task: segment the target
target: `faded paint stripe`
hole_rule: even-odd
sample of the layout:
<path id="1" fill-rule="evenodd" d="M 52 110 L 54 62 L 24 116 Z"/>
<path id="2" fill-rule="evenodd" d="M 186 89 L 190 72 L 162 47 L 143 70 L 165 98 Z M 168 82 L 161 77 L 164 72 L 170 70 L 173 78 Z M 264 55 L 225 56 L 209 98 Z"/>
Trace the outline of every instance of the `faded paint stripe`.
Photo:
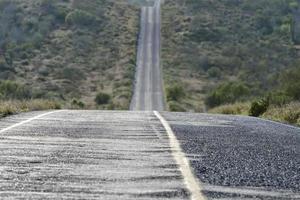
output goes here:
<path id="1" fill-rule="evenodd" d="M 32 121 L 40 118 L 51 114 L 61 112 L 65 110 L 60 110 L 58 111 L 53 111 L 42 114 L 31 118 L 18 123 L 8 127 L 1 130 L 0 129 L 0 134 L 5 132 L 9 130 L 23 125 Z"/>
<path id="2" fill-rule="evenodd" d="M 159 112 L 155 111 L 154 112 L 155 116 L 158 118 L 164 127 L 168 135 L 170 141 L 170 145 L 172 149 L 172 153 L 175 160 L 178 165 L 184 179 L 187 189 L 190 191 L 192 200 L 207 200 L 204 196 L 201 191 L 203 190 L 198 180 L 194 175 L 190 166 L 189 161 L 186 157 L 182 150 L 178 140 L 177 139 L 168 122 L 161 116 Z"/>

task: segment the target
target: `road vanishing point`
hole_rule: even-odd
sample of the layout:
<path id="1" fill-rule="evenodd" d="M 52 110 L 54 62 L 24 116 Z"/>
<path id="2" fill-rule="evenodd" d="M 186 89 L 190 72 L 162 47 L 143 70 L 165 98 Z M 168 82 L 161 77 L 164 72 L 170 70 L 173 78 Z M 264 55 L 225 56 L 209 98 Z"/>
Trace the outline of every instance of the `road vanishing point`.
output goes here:
<path id="1" fill-rule="evenodd" d="M 182 200 L 240 200 L 287 200 L 300 199 L 300 128 L 250 117 L 187 113 L 172 113 L 164 111 L 165 107 L 160 64 L 160 0 L 153 6 L 143 7 L 141 13 L 141 27 L 138 51 L 135 89 L 130 111 L 89 111 L 65 110 L 28 112 L 0 119 L 0 199 L 33 199 L 57 199 L 150 200 L 163 200 L 167 199 Z"/>
<path id="2" fill-rule="evenodd" d="M 161 72 L 160 61 L 161 37 L 161 5 L 159 0 L 153 6 L 147 7 L 142 7 L 141 12 L 141 18 L 139 40 L 138 45 L 137 56 L 136 79 L 134 90 L 134 93 L 130 107 L 130 110 L 139 111 L 153 111 L 151 110 L 161 111 L 165 109 L 164 101 L 163 84 Z"/>

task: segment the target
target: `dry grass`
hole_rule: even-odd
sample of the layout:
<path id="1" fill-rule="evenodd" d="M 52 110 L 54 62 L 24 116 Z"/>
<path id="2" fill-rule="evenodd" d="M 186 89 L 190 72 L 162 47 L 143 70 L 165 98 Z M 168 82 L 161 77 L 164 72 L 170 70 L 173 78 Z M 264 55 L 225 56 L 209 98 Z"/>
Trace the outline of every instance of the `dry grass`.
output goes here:
<path id="1" fill-rule="evenodd" d="M 261 117 L 267 119 L 284 123 L 292 124 L 295 125 L 300 126 L 300 103 L 299 101 L 297 102 L 293 102 L 285 105 L 279 106 L 270 106 L 268 109 Z M 249 115 L 249 111 L 251 104 L 250 102 L 246 102 L 242 103 L 239 103 L 224 105 L 214 108 L 208 111 L 209 113 L 218 114 L 240 115 Z"/>
<path id="2" fill-rule="evenodd" d="M 223 105 L 209 110 L 209 113 L 220 114 L 238 115 L 248 115 L 251 104 L 250 102 L 239 102 L 239 103 Z"/>
<path id="3" fill-rule="evenodd" d="M 0 101 L 0 116 L 3 117 L 10 115 L 19 113 L 24 112 L 32 111 L 45 110 L 60 109 L 61 107 L 61 105 L 57 102 L 49 100 L 41 100 L 37 99 L 39 100 L 14 101 L 16 100 L 6 101 Z"/>
<path id="4" fill-rule="evenodd" d="M 292 124 L 299 126 L 300 126 L 300 102 L 293 102 L 291 103 L 290 103 L 280 107 L 271 107 L 266 111 L 268 112 L 264 113 L 262 117 L 268 119 L 275 121 L 277 121 Z"/>

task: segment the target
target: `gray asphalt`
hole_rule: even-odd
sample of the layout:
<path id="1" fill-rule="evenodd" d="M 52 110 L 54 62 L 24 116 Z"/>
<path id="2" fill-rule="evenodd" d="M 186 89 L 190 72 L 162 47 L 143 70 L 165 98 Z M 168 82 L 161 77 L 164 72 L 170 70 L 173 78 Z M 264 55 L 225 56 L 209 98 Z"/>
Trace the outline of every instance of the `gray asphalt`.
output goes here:
<path id="1" fill-rule="evenodd" d="M 135 83 L 134 92 L 130 108 L 130 110 L 139 111 L 150 111 L 154 110 L 161 111 L 165 109 L 164 101 L 164 97 L 161 71 L 160 62 L 160 45 L 161 37 L 160 33 L 161 25 L 160 14 L 161 10 L 160 5 L 160 1 L 158 0 L 153 6 L 149 7 L 143 7 L 141 8 L 140 33 L 138 45 L 137 62 Z"/>
<path id="2" fill-rule="evenodd" d="M 163 125 L 153 112 L 89 111 L 61 111 L 35 118 L 46 112 L 34 112 L 17 115 L 0 119 L 0 199 L 135 199 L 191 199 L 191 193 L 186 187 L 183 175 L 174 158 L 174 149 L 171 148 L 170 139 Z M 180 143 L 183 152 L 190 162 L 193 173 L 200 182 L 203 194 L 209 199 L 279 199 L 283 200 L 300 199 L 300 129 L 285 125 L 253 118 L 200 114 L 164 112 L 160 114 L 167 120 Z"/>
<path id="3" fill-rule="evenodd" d="M 210 199 L 300 199 L 300 129 L 298 128 L 277 123 L 249 117 L 229 116 L 201 114 L 175 113 L 163 113 L 163 115 L 168 121 L 177 138 L 181 144 L 182 149 L 190 161 L 195 174 L 202 183 L 204 189 L 203 193 Z"/>
<path id="4" fill-rule="evenodd" d="M 64 111 L 50 114 L 5 131 L 0 133 L 0 199 L 103 199 L 108 200 L 125 199 L 140 199 L 144 200 L 157 199 L 188 199 L 189 195 L 183 183 L 181 174 L 170 152 L 169 140 L 161 124 L 152 112 L 112 112 L 90 111 Z M 2 119 L 0 123 L 0 130 L 41 114 L 41 112 L 33 112 Z"/>

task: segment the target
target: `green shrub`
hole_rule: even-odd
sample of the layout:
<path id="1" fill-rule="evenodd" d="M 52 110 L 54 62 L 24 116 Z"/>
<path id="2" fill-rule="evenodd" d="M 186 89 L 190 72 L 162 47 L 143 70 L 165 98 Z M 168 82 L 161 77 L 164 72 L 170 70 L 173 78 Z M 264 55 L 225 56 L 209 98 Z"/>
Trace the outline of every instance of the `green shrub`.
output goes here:
<path id="1" fill-rule="evenodd" d="M 219 86 L 210 93 L 207 97 L 205 101 L 206 105 L 210 107 L 215 107 L 223 104 L 232 103 L 243 100 L 249 95 L 250 91 L 250 90 L 247 85 L 246 85 L 242 82 L 228 82 Z"/>
<path id="2" fill-rule="evenodd" d="M 71 12 L 67 15 L 65 19 L 66 23 L 70 24 L 71 25 L 85 26 L 89 26 L 94 25 L 94 24 L 96 21 L 96 17 L 93 15 L 85 11 L 76 9 L 76 10 Z"/>
<path id="3" fill-rule="evenodd" d="M 300 100 L 300 68 L 298 67 L 291 69 L 282 74 L 281 77 L 282 89 L 285 93 L 286 95 L 291 97 L 295 99 L 293 100 Z"/>
<path id="4" fill-rule="evenodd" d="M 207 74 L 208 72 L 209 77 L 215 78 L 219 78 L 221 75 L 221 70 L 217 67 L 213 67 L 209 69 L 208 68 Z"/>
<path id="5" fill-rule="evenodd" d="M 66 8 L 62 6 L 57 6 L 53 14 L 57 20 L 61 21 L 59 22 L 64 22 L 65 19 L 68 13 L 68 12 L 67 8 Z"/>
<path id="6" fill-rule="evenodd" d="M 72 42 L 76 51 L 76 54 L 82 55 L 86 55 L 86 54 L 90 53 L 91 50 L 94 44 L 94 38 L 88 35 L 76 35 L 72 38 Z"/>
<path id="7" fill-rule="evenodd" d="M 77 99 L 73 99 L 71 102 L 72 107 L 77 108 L 83 109 L 85 106 L 85 104 L 81 101 Z"/>
<path id="8" fill-rule="evenodd" d="M 168 102 L 169 110 L 172 112 L 186 112 L 185 108 L 181 106 L 178 102 L 170 101 L 172 102 Z"/>
<path id="9" fill-rule="evenodd" d="M 293 102 L 293 98 L 289 96 L 288 96 L 283 92 L 279 91 L 281 92 L 274 92 L 269 94 L 268 97 L 270 105 L 272 105 L 281 106 L 291 102 L 292 100 Z"/>
<path id="10" fill-rule="evenodd" d="M 31 91 L 25 86 L 12 81 L 3 81 L 1 82 L 0 83 L 0 92 L 2 99 L 27 99 L 31 98 Z"/>
<path id="11" fill-rule="evenodd" d="M 9 68 L 9 67 L 6 62 L 5 59 L 0 58 L 0 72 L 3 71 L 10 69 Z"/>
<path id="12" fill-rule="evenodd" d="M 60 75 L 61 78 L 66 79 L 73 81 L 83 80 L 82 79 L 84 78 L 84 74 L 80 71 L 82 70 L 72 67 L 67 67 L 63 69 Z"/>
<path id="13" fill-rule="evenodd" d="M 33 44 L 36 48 L 40 48 L 43 40 L 44 38 L 44 36 L 40 33 L 35 33 L 32 38 L 32 42 Z"/>
<path id="14" fill-rule="evenodd" d="M 178 101 L 184 97 L 185 97 L 185 93 L 183 87 L 178 85 L 174 85 L 176 86 L 172 86 L 166 89 L 167 99 L 169 101 Z"/>
<path id="15" fill-rule="evenodd" d="M 266 112 L 269 106 L 269 100 L 267 99 L 261 99 L 257 101 L 253 101 L 251 104 L 250 110 L 249 111 L 249 115 L 254 117 L 258 117 Z"/>
<path id="16" fill-rule="evenodd" d="M 289 6 L 290 8 L 295 10 L 299 8 L 299 3 L 297 1 L 293 1 L 289 3 Z"/>
<path id="17" fill-rule="evenodd" d="M 111 96 L 109 94 L 100 92 L 100 93 L 97 94 L 95 100 L 96 104 L 101 105 L 108 104 L 111 98 Z"/>
<path id="18" fill-rule="evenodd" d="M 43 66 L 39 68 L 38 71 L 39 74 L 44 76 L 48 76 L 50 72 L 50 69 L 45 66 Z"/>

